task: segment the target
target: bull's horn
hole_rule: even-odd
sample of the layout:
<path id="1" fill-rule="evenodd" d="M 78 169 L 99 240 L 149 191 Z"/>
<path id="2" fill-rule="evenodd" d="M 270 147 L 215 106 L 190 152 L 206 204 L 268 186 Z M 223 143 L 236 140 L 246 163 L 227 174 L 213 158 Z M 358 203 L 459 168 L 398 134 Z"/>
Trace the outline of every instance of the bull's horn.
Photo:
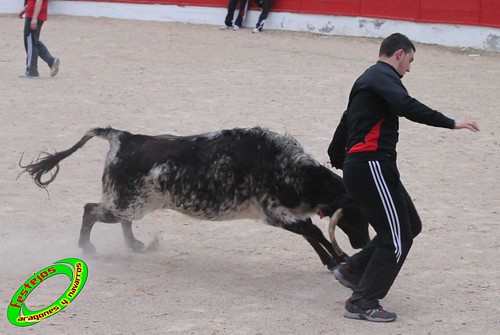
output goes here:
<path id="1" fill-rule="evenodd" d="M 342 210 L 343 209 L 337 209 L 333 215 L 332 216 L 329 223 L 328 230 L 330 238 L 332 244 L 336 254 L 340 257 L 341 257 L 345 254 L 338 244 L 335 237 L 335 230 L 336 226 L 343 215 Z"/>

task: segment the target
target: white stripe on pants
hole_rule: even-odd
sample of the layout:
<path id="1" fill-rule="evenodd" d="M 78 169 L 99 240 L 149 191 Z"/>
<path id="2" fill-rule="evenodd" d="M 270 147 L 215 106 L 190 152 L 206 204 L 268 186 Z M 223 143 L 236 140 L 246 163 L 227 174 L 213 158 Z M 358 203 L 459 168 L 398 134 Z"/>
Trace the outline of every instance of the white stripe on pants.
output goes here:
<path id="1" fill-rule="evenodd" d="M 33 53 L 33 43 L 32 34 L 30 33 L 27 37 L 27 68 L 31 68 L 31 65 Z"/>
<path id="2" fill-rule="evenodd" d="M 373 177 L 380 197 L 383 204 L 384 208 L 391 231 L 392 239 L 394 244 L 395 250 L 396 259 L 398 263 L 400 259 L 402 251 L 401 248 L 401 239 L 400 224 L 398 215 L 391 195 L 381 171 L 380 165 L 378 161 L 369 161 L 369 166 Z"/>

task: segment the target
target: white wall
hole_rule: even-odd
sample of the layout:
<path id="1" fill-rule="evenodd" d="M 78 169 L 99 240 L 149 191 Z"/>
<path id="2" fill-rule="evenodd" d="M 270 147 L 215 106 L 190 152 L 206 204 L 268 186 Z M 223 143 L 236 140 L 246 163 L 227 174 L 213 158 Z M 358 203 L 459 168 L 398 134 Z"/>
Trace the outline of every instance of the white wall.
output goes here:
<path id="1" fill-rule="evenodd" d="M 500 52 L 500 29 L 474 26 L 441 24 L 427 24 L 402 21 L 355 17 L 321 15 L 299 14 L 279 12 L 271 12 L 264 29 L 299 31 L 331 35 L 377 37 L 384 37 L 394 32 L 402 32 L 415 42 L 444 45 L 445 46 L 471 48 Z M 49 13 L 82 16 L 88 16 L 157 21 L 194 23 L 198 24 L 221 25 L 227 11 L 223 8 L 210 8 L 204 7 L 107 3 L 78 1 L 62 1 L 52 0 L 49 6 Z M 23 4 L 23 0 L 0 0 L 0 13 L 17 13 Z M 245 26 L 252 26 L 256 23 L 259 12 L 250 11 L 246 20 Z"/>

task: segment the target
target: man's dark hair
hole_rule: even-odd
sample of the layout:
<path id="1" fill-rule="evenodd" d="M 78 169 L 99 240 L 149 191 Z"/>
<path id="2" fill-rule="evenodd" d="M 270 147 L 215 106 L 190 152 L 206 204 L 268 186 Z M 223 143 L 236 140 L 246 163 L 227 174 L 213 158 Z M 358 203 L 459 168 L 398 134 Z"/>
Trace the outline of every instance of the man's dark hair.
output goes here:
<path id="1" fill-rule="evenodd" d="M 383 40 L 380 47 L 379 56 L 384 56 L 391 57 L 397 50 L 402 49 L 406 52 L 410 52 L 410 50 L 416 51 L 415 47 L 408 37 L 400 33 L 394 33 Z"/>

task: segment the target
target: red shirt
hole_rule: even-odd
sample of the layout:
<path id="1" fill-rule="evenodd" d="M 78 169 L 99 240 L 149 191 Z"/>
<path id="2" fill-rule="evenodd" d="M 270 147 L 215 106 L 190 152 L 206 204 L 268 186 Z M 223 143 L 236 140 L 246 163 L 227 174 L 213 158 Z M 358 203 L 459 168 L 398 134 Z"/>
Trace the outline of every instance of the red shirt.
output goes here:
<path id="1" fill-rule="evenodd" d="M 47 19 L 48 4 L 48 0 L 42 0 L 42 4 L 37 20 L 42 21 L 46 21 Z M 33 17 L 36 1 L 38 0 L 27 0 L 27 4 L 25 12 L 26 17 L 30 18 L 34 18 Z"/>

